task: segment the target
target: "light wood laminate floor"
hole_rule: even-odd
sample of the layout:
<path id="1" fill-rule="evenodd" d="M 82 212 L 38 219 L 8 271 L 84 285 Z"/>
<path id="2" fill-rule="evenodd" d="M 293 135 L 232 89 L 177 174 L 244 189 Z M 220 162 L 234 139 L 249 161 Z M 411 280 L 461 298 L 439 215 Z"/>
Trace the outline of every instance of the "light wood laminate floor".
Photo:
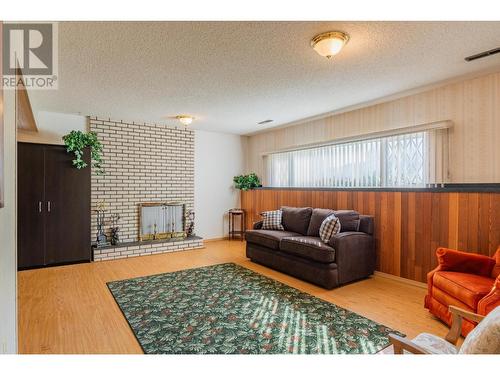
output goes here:
<path id="1" fill-rule="evenodd" d="M 19 353 L 142 353 L 141 348 L 107 287 L 106 282 L 227 262 L 233 262 L 325 300 L 331 302 L 405 333 L 411 338 L 424 331 L 436 334 L 442 337 L 447 333 L 447 327 L 433 317 L 423 308 L 424 288 L 377 276 L 329 291 L 251 262 L 245 257 L 244 242 L 236 241 L 208 241 L 204 249 L 94 263 L 80 264 L 18 272 L 18 295 Z"/>

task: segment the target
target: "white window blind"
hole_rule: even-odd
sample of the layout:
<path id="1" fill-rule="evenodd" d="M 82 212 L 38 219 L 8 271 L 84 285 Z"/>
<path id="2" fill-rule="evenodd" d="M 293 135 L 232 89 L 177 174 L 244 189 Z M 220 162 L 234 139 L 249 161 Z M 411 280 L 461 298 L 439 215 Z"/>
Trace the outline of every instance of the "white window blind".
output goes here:
<path id="1" fill-rule="evenodd" d="M 427 130 L 327 145 L 298 150 L 274 153 L 265 156 L 266 173 L 265 180 L 268 186 L 275 187 L 337 187 L 342 188 L 371 187 L 423 187 L 446 182 L 447 172 L 447 127 Z"/>

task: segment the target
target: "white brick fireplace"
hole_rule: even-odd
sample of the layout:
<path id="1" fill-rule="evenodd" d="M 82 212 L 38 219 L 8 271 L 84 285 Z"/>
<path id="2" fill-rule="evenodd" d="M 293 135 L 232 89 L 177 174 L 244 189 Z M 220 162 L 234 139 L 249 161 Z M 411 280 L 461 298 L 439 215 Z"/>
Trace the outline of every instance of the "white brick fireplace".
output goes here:
<path id="1" fill-rule="evenodd" d="M 99 176 L 92 174 L 92 206 L 94 210 L 100 202 L 105 201 L 107 220 L 111 214 L 120 214 L 119 231 L 121 244 L 119 246 L 96 249 L 94 260 L 113 259 L 169 251 L 177 251 L 204 246 L 200 237 L 171 239 L 160 238 L 155 241 L 139 241 L 141 234 L 140 219 L 140 204 L 145 202 L 161 204 L 168 202 L 182 202 L 186 210 L 192 210 L 194 206 L 194 132 L 188 128 L 178 127 L 173 128 L 162 125 L 120 121 L 89 117 L 90 130 L 96 132 L 103 146 L 103 154 L 105 175 Z M 96 216 L 92 215 L 92 240 L 95 240 L 96 226 Z M 148 224 L 150 232 L 154 230 L 154 220 L 150 216 Z M 164 217 L 171 222 L 156 222 L 157 226 L 174 222 L 170 218 Z M 176 218 L 175 231 L 180 229 L 179 217 Z M 185 218 L 185 225 L 189 226 L 189 219 Z M 156 227 L 158 234 L 160 228 Z"/>

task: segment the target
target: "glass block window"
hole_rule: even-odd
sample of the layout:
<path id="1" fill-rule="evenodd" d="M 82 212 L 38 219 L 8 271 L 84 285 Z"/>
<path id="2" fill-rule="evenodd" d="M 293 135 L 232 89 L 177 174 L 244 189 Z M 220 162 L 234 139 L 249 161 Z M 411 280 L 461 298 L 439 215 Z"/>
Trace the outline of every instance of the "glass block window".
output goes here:
<path id="1" fill-rule="evenodd" d="M 435 129 L 423 131 L 321 146 L 298 150 L 273 153 L 265 156 L 267 186 L 275 187 L 311 187 L 326 188 L 331 187 L 346 188 L 407 187 L 425 187 L 432 184 L 444 183 L 447 173 L 446 169 L 447 135 L 446 129 Z"/>

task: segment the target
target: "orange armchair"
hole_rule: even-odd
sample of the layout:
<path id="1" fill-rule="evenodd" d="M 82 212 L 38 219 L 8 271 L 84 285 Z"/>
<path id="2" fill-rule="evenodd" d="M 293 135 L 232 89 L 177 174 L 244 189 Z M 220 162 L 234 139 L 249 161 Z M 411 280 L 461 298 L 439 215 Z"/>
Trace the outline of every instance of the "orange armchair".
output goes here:
<path id="1" fill-rule="evenodd" d="M 450 326 L 453 321 L 448 306 L 453 305 L 480 315 L 486 315 L 496 307 L 500 305 L 500 246 L 493 257 L 459 251 L 445 248 L 438 248 L 436 254 L 438 261 L 438 266 L 427 275 L 428 293 L 425 298 L 425 307 L 433 314 Z M 465 337 L 477 324 L 469 320 L 464 319 L 462 325 L 462 333 Z"/>

